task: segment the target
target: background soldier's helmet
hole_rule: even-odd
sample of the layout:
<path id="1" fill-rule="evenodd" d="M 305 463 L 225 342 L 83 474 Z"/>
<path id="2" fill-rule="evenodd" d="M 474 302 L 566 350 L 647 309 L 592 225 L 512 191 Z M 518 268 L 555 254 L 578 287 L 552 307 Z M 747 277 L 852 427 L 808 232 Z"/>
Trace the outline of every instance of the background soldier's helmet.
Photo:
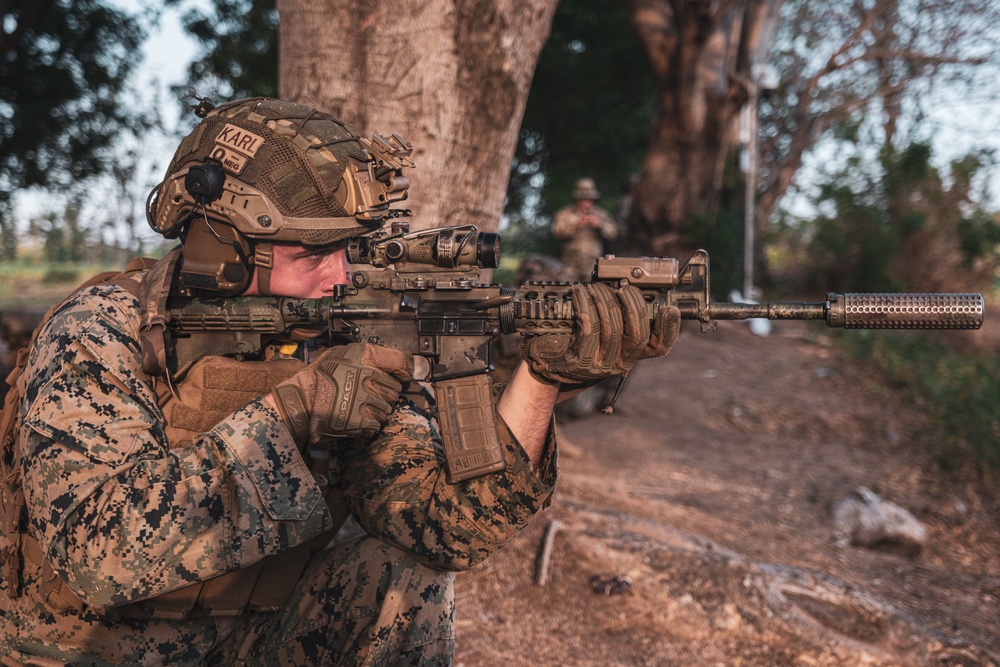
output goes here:
<path id="1" fill-rule="evenodd" d="M 581 178 L 576 183 L 572 195 L 572 199 L 587 199 L 594 200 L 599 199 L 601 195 L 597 188 L 594 180 L 590 178 Z"/>
<path id="2" fill-rule="evenodd" d="M 410 145 L 400 136 L 363 138 L 333 116 L 304 105 L 266 98 L 252 98 L 228 103 L 213 109 L 181 143 L 170 164 L 164 181 L 152 192 L 146 208 L 150 226 L 169 239 L 182 239 L 181 287 L 227 296 L 237 295 L 248 287 L 255 267 L 258 272 L 258 286 L 264 294 L 269 293 L 271 242 L 292 242 L 312 246 L 327 245 L 380 228 L 389 213 L 389 204 L 406 199 L 409 182 L 401 170 L 412 166 Z"/>

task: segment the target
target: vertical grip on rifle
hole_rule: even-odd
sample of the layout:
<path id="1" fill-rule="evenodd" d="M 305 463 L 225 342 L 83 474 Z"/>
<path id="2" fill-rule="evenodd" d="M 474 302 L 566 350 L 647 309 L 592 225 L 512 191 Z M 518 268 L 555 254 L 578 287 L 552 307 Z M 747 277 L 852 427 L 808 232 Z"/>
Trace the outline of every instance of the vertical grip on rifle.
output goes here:
<path id="1" fill-rule="evenodd" d="M 980 294 L 875 293 L 871 294 L 829 294 L 827 304 L 827 322 L 829 326 L 857 329 L 979 329 L 984 321 L 984 301 Z"/>
<path id="2" fill-rule="evenodd" d="M 433 385 L 437 406 L 439 426 L 446 459 L 448 483 L 455 483 L 501 470 L 505 465 L 498 436 L 491 381 L 486 372 L 474 375 L 435 381 Z"/>

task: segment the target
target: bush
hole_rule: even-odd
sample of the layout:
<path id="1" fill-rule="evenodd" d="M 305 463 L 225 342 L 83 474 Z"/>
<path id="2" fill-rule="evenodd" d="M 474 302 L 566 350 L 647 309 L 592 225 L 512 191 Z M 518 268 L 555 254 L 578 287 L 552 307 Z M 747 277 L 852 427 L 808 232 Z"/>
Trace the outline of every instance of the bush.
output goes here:
<path id="1" fill-rule="evenodd" d="M 79 276 L 79 271 L 73 266 L 61 266 L 58 265 L 50 267 L 42 277 L 42 282 L 47 285 L 68 283 L 80 281 Z"/>
<path id="2" fill-rule="evenodd" d="M 941 341 L 938 334 L 923 335 L 913 332 L 856 331 L 841 338 L 844 346 L 853 356 L 874 362 L 891 386 L 901 391 L 905 397 L 924 409 L 933 422 L 939 444 L 934 452 L 944 470 L 957 470 L 969 463 L 981 469 L 1000 470 L 1000 357 L 997 353 L 984 357 L 955 350 Z"/>

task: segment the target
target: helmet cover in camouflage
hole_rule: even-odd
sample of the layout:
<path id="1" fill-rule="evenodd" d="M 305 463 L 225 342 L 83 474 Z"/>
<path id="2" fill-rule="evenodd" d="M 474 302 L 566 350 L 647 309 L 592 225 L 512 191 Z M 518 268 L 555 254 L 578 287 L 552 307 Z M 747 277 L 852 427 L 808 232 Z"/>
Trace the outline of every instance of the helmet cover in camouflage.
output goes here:
<path id="1" fill-rule="evenodd" d="M 219 165 L 226 176 L 222 196 L 206 204 L 206 214 L 231 225 L 241 234 L 252 239 L 294 242 L 310 245 L 325 245 L 379 228 L 390 203 L 405 199 L 409 181 L 400 174 L 401 168 L 414 166 L 408 157 L 412 149 L 401 137 L 364 139 L 333 116 L 301 104 L 266 98 L 249 98 L 218 106 L 182 141 L 149 208 L 150 226 L 168 238 L 176 238 L 199 204 L 184 185 L 190 166 L 208 163 Z"/>

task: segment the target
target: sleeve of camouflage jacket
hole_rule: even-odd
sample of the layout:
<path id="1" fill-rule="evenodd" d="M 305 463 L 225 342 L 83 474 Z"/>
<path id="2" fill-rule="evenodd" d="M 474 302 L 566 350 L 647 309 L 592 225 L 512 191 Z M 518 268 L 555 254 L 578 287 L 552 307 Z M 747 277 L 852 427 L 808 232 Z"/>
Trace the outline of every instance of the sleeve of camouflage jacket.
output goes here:
<path id="1" fill-rule="evenodd" d="M 331 528 L 331 519 L 320 490 L 274 410 L 258 399 L 244 405 L 188 447 L 169 449 L 154 391 L 141 369 L 137 301 L 123 289 L 106 286 L 87 290 L 70 300 L 44 327 L 25 370 L 21 439 L 25 491 L 33 533 L 53 567 L 85 603 L 105 608 L 150 597 L 250 564 Z"/>
<path id="2" fill-rule="evenodd" d="M 341 450 L 341 482 L 353 513 L 369 533 L 408 551 L 430 567 L 461 571 L 479 562 L 511 540 L 551 500 L 556 476 L 556 444 L 552 427 L 538 471 L 534 471 L 527 455 L 498 415 L 499 433 L 506 465 L 502 471 L 454 484 L 446 483 L 441 441 L 434 422 L 428 419 L 404 399 L 395 409 L 383 431 L 371 441 Z"/>

